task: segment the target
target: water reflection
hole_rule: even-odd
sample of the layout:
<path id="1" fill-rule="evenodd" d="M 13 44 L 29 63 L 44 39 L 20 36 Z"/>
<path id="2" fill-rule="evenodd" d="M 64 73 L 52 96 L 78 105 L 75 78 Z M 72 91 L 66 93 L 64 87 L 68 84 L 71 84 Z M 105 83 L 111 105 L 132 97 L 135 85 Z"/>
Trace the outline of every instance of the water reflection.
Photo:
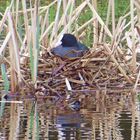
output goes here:
<path id="1" fill-rule="evenodd" d="M 54 106 L 48 107 L 47 103 L 43 100 L 38 100 L 36 103 L 32 100 L 25 100 L 23 104 L 6 103 L 4 111 L 2 116 L 0 120 L 0 140 L 12 140 L 19 139 L 35 140 L 37 139 L 42 140 L 46 139 L 51 140 L 85 140 L 129 140 L 140 139 L 140 110 L 139 112 L 140 105 L 135 95 L 128 93 L 124 94 L 118 93 L 105 94 L 101 92 L 97 92 L 98 94 L 86 97 L 82 102 L 81 111 L 73 111 L 69 108 L 67 106 L 63 108 Z"/>

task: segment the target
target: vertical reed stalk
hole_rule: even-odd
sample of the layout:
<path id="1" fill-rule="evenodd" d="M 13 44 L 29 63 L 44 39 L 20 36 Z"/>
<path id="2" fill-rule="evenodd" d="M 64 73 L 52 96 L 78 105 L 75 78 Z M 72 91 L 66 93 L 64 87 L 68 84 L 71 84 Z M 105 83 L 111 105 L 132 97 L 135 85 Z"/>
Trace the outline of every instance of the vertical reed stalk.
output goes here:
<path id="1" fill-rule="evenodd" d="M 111 9 L 111 0 L 109 0 L 107 13 L 106 22 L 105 23 L 107 27 L 108 27 L 110 15 Z M 105 43 L 106 39 L 106 34 L 104 34 L 104 38 L 103 40 Z"/>
<path id="2" fill-rule="evenodd" d="M 115 1 L 113 0 L 111 1 L 112 9 L 112 33 L 114 36 L 115 30 Z"/>
<path id="3" fill-rule="evenodd" d="M 98 42 L 98 22 L 97 18 L 93 21 L 93 46 L 96 46 Z M 93 4 L 94 8 L 96 11 L 97 13 L 97 0 L 93 0 Z M 93 18 L 95 18 L 96 16 L 93 12 Z"/>
<path id="4" fill-rule="evenodd" d="M 27 38 L 27 46 L 31 45 L 30 44 L 30 40 L 31 40 L 29 36 L 29 31 L 28 26 L 29 22 L 28 18 L 27 11 L 26 1 L 24 0 L 22 0 L 23 16 L 24 18 L 25 34 Z"/>
<path id="5" fill-rule="evenodd" d="M 138 26 L 140 29 L 140 0 L 135 0 L 134 3 L 135 1 L 135 5 L 137 10 L 138 22 Z"/>
<path id="6" fill-rule="evenodd" d="M 58 0 L 60 1 L 57 1 L 57 10 L 55 18 L 54 25 L 50 39 L 50 42 L 52 42 L 52 41 L 55 35 L 56 36 L 57 35 L 58 27 L 59 18 L 60 14 L 60 9 L 62 0 Z"/>
<path id="7" fill-rule="evenodd" d="M 39 4 L 39 0 L 36 0 L 34 4 L 34 13 L 32 23 L 32 30 L 33 44 L 33 67 L 34 65 L 33 71 L 33 75 L 32 79 L 33 77 L 33 82 L 35 83 L 37 79 L 38 64 L 38 60 L 39 48 L 39 34 L 40 30 L 39 25 L 38 8 Z"/>
<path id="8" fill-rule="evenodd" d="M 11 33 L 11 42 L 12 46 L 8 48 L 10 49 L 11 62 L 11 74 L 12 72 L 14 77 L 13 81 L 14 80 L 13 82 L 15 83 L 12 88 L 13 92 L 16 91 L 16 88 L 21 81 L 20 65 L 19 54 L 18 42 L 15 28 L 14 23 L 10 12 L 9 10 L 8 15 L 9 30 Z M 13 84 L 12 82 L 11 84 Z M 11 77 L 12 79 L 12 76 Z"/>
<path id="9" fill-rule="evenodd" d="M 68 25 L 72 25 L 72 23 L 70 19 L 72 18 L 72 14 L 74 9 L 75 4 L 75 0 L 71 0 L 70 12 L 68 21 L 71 23 Z M 73 32 L 71 30 L 71 26 L 68 27 L 68 32 Z"/>
<path id="10" fill-rule="evenodd" d="M 18 24 L 18 20 L 19 12 L 18 14 L 19 6 L 19 0 L 17 0 L 16 3 L 16 18 L 15 22 L 15 26 L 16 28 Z"/>
<path id="11" fill-rule="evenodd" d="M 105 31 L 108 35 L 108 36 L 112 38 L 112 35 L 110 31 L 103 21 L 94 8 L 93 5 L 90 4 L 88 0 L 87 3 L 89 7 L 93 13 L 94 15 L 95 13 L 95 17 L 99 20 L 97 21 L 103 26 Z"/>
<path id="12" fill-rule="evenodd" d="M 131 18 L 131 25 L 132 39 L 132 61 L 131 62 L 132 70 L 136 72 L 136 54 L 135 41 L 135 34 L 134 23 L 135 25 L 134 20 L 134 0 L 130 0 L 130 4 Z"/>
<path id="13" fill-rule="evenodd" d="M 67 0 L 63 0 L 63 13 L 64 13 L 67 6 L 67 2 L 68 4 Z M 68 18 L 66 15 L 64 18 L 64 26 L 67 24 Z"/>
<path id="14" fill-rule="evenodd" d="M 43 46 L 48 46 L 48 41 L 49 43 L 48 38 L 48 34 L 45 34 L 45 36 L 42 35 L 44 34 L 46 30 L 44 30 L 49 28 L 49 9 L 50 9 L 49 7 L 46 11 L 46 12 L 43 23 L 42 24 L 41 37 L 43 36 L 43 38 L 42 42 Z"/>

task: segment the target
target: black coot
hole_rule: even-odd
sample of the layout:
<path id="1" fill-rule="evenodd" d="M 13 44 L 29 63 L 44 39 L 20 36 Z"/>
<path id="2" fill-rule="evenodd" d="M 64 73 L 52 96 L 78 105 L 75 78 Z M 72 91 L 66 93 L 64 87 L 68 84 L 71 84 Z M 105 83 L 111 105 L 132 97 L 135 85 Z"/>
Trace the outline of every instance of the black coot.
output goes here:
<path id="1" fill-rule="evenodd" d="M 84 55 L 84 53 L 88 51 L 89 50 L 86 46 L 79 42 L 77 40 L 75 36 L 71 34 L 64 34 L 61 41 L 61 44 L 54 48 L 53 48 L 51 52 L 55 55 L 57 55 L 61 57 L 65 57 L 70 58 L 80 57 Z"/>

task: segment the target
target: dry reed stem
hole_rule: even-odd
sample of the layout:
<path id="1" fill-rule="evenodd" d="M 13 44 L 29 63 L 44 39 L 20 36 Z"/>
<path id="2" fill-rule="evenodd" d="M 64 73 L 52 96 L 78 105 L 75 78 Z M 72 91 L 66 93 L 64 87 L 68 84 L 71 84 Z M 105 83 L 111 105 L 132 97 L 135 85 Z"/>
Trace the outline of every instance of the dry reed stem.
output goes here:
<path id="1" fill-rule="evenodd" d="M 9 43 L 8 41 L 9 45 L 9 49 L 10 57 L 10 63 L 11 61 L 10 66 L 10 72 L 11 86 L 11 92 L 15 93 L 17 89 L 16 88 L 18 83 L 16 82 L 18 81 L 17 79 L 16 70 L 15 72 L 16 68 L 15 64 L 16 66 L 15 62 L 15 58 L 13 57 L 14 55 L 13 46 L 10 44 L 12 44 L 12 40 L 11 37 Z"/>
<path id="2" fill-rule="evenodd" d="M 69 17 L 69 21 L 70 23 L 68 28 L 68 32 L 72 32 L 70 24 L 71 26 L 72 24 L 72 23 L 70 19 L 72 18 L 72 14 L 75 6 L 75 0 L 71 0 L 71 7 Z"/>
<path id="3" fill-rule="evenodd" d="M 68 11 L 71 5 L 71 1 L 68 1 L 68 2 L 66 6 L 64 11 L 63 12 L 62 18 L 61 16 L 58 26 L 58 28 L 59 30 L 62 25 L 64 26 L 68 25 L 66 23 L 68 19 Z M 69 18 L 69 20 L 70 20 L 70 19 Z"/>
<path id="4" fill-rule="evenodd" d="M 140 1 L 138 0 L 134 0 L 134 4 L 135 4 L 137 11 L 138 21 L 138 25 L 140 28 Z"/>
<path id="5" fill-rule="evenodd" d="M 40 14 L 44 13 L 44 12 L 52 6 L 58 1 L 56 0 L 53 1 L 53 2 L 46 6 L 39 7 Z M 34 11 L 34 8 L 31 8 L 27 9 L 27 12 L 31 12 Z M 25 11 L 22 10 L 19 10 L 18 13 L 21 14 Z M 17 11 L 13 12 L 13 13 L 17 13 L 15 12 Z M 32 0 L 30 0 L 30 1 L 31 1 Z M 30 2 L 30 4 L 31 4 L 31 3 Z"/>
<path id="6" fill-rule="evenodd" d="M 47 35 L 49 31 L 53 28 L 54 24 L 54 22 L 52 22 L 45 31 L 41 36 L 39 41 L 41 42 Z"/>
<path id="7" fill-rule="evenodd" d="M 63 13 L 65 12 L 65 10 L 68 4 L 68 2 L 71 2 L 66 0 L 63 0 Z M 63 22 L 64 23 L 64 26 L 67 24 L 68 18 L 67 15 L 64 16 L 64 22 Z M 64 14 L 63 14 L 64 15 Z"/>
<path id="8" fill-rule="evenodd" d="M 135 35 L 134 26 L 135 26 L 134 23 L 134 0 L 130 0 L 130 4 L 131 18 L 131 24 L 132 38 L 132 53 L 133 51 L 132 56 L 132 62 L 131 63 L 133 71 L 136 71 L 136 55 L 135 42 L 135 38 L 134 33 Z"/>
<path id="9" fill-rule="evenodd" d="M 68 79 L 69 78 L 65 78 L 65 81 L 68 92 L 69 91 L 73 90 L 72 89 L 72 88 Z"/>
<path id="10" fill-rule="evenodd" d="M 102 25 L 101 27 L 101 30 L 99 35 L 99 39 L 98 43 L 101 44 L 99 43 L 103 42 L 104 32 L 103 34 L 104 29 Z"/>
<path id="11" fill-rule="evenodd" d="M 139 72 L 137 76 L 135 84 L 133 90 L 136 91 L 136 87 L 137 88 L 140 77 L 140 69 Z"/>
<path id="12" fill-rule="evenodd" d="M 60 9 L 62 0 L 58 0 L 60 1 L 57 1 L 57 10 L 56 14 L 53 28 L 50 39 L 50 42 L 52 42 L 53 38 L 56 37 L 58 30 L 58 26 L 60 13 Z"/>
<path id="13" fill-rule="evenodd" d="M 94 46 L 98 47 L 96 45 L 98 42 L 98 21 L 95 14 L 93 12 L 93 18 L 95 18 L 95 20 L 93 22 L 93 39 L 94 37 L 93 42 L 93 46 L 96 47 Z M 97 0 L 93 0 L 92 5 L 93 3 L 93 6 L 97 13 L 97 8 L 98 10 L 97 5 Z"/>
<path id="14" fill-rule="evenodd" d="M 49 26 L 49 9 L 47 9 L 45 14 L 43 23 L 41 27 L 42 27 L 41 30 L 41 37 L 44 32 L 46 27 L 46 30 Z"/>
<path id="15" fill-rule="evenodd" d="M 23 104 L 23 101 L 0 101 L 0 103 L 9 103 L 14 104 L 12 103 L 17 104 Z"/>
<path id="16" fill-rule="evenodd" d="M 107 12 L 106 22 L 105 23 L 107 27 L 108 27 L 110 15 L 111 9 L 111 1 L 113 0 L 109 0 L 109 2 Z M 103 39 L 104 43 L 106 39 L 106 34 L 105 34 Z M 103 27 L 103 26 L 102 25 L 102 27 Z"/>
<path id="17" fill-rule="evenodd" d="M 78 33 L 85 29 L 85 28 L 95 20 L 96 20 L 96 18 L 92 18 L 89 20 L 81 26 L 78 28 L 77 29 L 77 30 L 72 32 L 72 34 L 76 34 L 76 31 Z"/>
<path id="18" fill-rule="evenodd" d="M 112 53 L 111 52 L 110 47 L 109 49 L 108 45 L 104 45 L 106 49 L 110 55 L 112 60 L 118 68 L 123 75 L 129 83 L 133 83 L 127 75 L 125 71 L 123 69 L 119 64 Z"/>
<path id="19" fill-rule="evenodd" d="M 6 49 L 7 45 L 8 42 L 11 37 L 11 33 L 9 31 L 6 36 L 4 41 L 3 42 L 3 43 L 0 48 L 0 55 L 2 55 L 2 52 Z"/>
<path id="20" fill-rule="evenodd" d="M 110 31 L 107 27 L 103 21 L 94 8 L 90 3 L 86 0 L 88 5 L 91 10 L 92 10 L 93 14 L 95 14 L 96 18 L 97 18 L 99 23 L 104 27 L 105 31 L 108 35 L 108 36 L 112 38 L 112 35 Z"/>
<path id="21" fill-rule="evenodd" d="M 56 46 L 54 45 L 59 39 L 61 35 L 62 37 L 62 34 L 66 32 L 66 30 L 70 27 L 71 23 L 73 23 L 76 18 L 78 17 L 81 12 L 85 7 L 87 3 L 86 1 L 84 2 L 74 10 L 72 20 L 71 18 L 71 22 L 68 22 L 68 23 L 59 34 L 53 42 L 50 43 L 53 43 L 49 45 L 52 46 Z"/>
<path id="22" fill-rule="evenodd" d="M 15 66 L 16 71 L 17 69 L 17 74 L 18 82 L 16 83 L 20 83 L 21 81 L 21 75 L 20 71 L 21 73 L 20 68 L 19 53 L 18 43 L 17 40 L 18 42 L 16 34 L 16 29 L 15 29 L 12 17 L 10 11 L 9 11 L 7 15 L 8 15 L 9 28 L 10 34 L 11 32 L 12 44 L 13 54 L 14 58 L 13 60 L 11 59 L 12 62 L 14 59 Z"/>
<path id="23" fill-rule="evenodd" d="M 7 7 L 4 14 L 2 19 L 0 23 L 0 33 L 3 29 L 4 24 L 7 19 L 7 15 L 9 11 L 9 7 Z"/>
<path id="24" fill-rule="evenodd" d="M 112 9 L 112 33 L 114 36 L 115 32 L 115 1 L 113 0 L 111 1 Z"/>
<path id="25" fill-rule="evenodd" d="M 29 22 L 27 12 L 27 7 L 26 9 L 27 5 L 26 7 L 26 2 L 27 1 L 23 0 L 22 1 L 23 15 L 25 28 L 25 32 L 27 39 L 27 46 L 31 45 L 30 44 L 29 31 L 28 26 Z"/>
<path id="26" fill-rule="evenodd" d="M 15 22 L 15 26 L 16 28 L 18 24 L 18 20 L 19 12 L 18 14 L 19 6 L 19 0 L 17 0 L 16 3 L 16 17 Z"/>

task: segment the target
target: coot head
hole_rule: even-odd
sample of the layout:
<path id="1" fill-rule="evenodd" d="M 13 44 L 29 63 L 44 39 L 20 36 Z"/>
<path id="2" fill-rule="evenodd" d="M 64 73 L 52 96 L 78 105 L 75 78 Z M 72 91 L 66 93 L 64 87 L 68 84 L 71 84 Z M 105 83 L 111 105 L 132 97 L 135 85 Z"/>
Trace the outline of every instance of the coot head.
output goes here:
<path id="1" fill-rule="evenodd" d="M 77 46 L 77 40 L 75 36 L 71 34 L 64 34 L 62 40 L 61 40 L 63 48 L 64 47 L 70 47 Z"/>

